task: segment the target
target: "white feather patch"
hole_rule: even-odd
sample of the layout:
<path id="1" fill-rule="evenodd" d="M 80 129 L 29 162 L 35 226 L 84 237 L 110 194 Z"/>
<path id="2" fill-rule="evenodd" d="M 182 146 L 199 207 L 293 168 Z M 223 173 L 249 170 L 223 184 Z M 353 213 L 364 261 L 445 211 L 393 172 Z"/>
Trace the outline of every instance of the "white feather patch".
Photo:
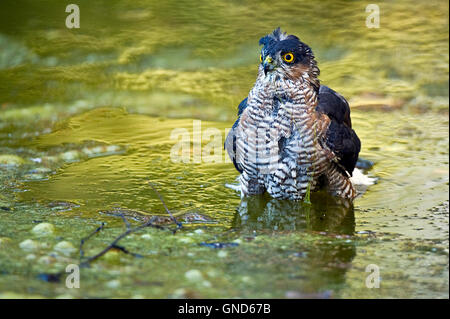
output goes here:
<path id="1" fill-rule="evenodd" d="M 355 185 L 369 186 L 375 184 L 377 180 L 377 178 L 373 178 L 366 175 L 359 169 L 357 168 L 355 168 L 353 172 L 353 176 L 350 179 L 354 186 Z"/>

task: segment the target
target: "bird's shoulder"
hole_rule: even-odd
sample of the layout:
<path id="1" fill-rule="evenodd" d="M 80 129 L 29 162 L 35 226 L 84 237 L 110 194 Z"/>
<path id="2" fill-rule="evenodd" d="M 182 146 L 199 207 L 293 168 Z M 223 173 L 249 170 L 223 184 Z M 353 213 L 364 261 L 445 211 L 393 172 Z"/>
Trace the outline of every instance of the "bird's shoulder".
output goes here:
<path id="1" fill-rule="evenodd" d="M 348 103 L 343 96 L 331 89 L 325 86 L 321 86 L 319 90 L 319 100 L 316 109 L 320 116 L 325 119 L 326 124 L 321 131 L 321 143 L 324 148 L 329 151 L 331 156 L 338 165 L 351 176 L 357 161 L 361 146 L 360 141 L 356 133 L 352 128 L 350 113 L 350 108 Z"/>
<path id="2" fill-rule="evenodd" d="M 318 100 L 318 104 L 316 108 L 317 112 L 325 114 L 331 119 L 340 123 L 344 123 L 351 128 L 352 126 L 350 115 L 350 108 L 348 103 L 344 97 L 338 93 L 327 86 L 321 85 L 319 89 Z"/>
<path id="3" fill-rule="evenodd" d="M 244 171 L 239 163 L 237 163 L 236 156 L 236 131 L 240 121 L 241 117 L 242 114 L 247 107 L 247 102 L 248 98 L 243 99 L 238 106 L 238 116 L 230 131 L 229 131 L 224 144 L 224 147 L 228 154 L 230 158 L 231 158 L 236 169 L 241 173 Z"/>

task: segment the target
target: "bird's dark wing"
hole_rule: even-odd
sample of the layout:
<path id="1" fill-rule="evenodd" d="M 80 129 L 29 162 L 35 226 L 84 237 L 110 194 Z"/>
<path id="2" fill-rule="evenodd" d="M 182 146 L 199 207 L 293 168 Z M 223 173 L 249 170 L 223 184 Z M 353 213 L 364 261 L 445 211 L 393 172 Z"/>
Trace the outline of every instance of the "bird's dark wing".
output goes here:
<path id="1" fill-rule="evenodd" d="M 339 94 L 333 90 L 327 87 L 322 85 L 319 90 L 319 101 L 315 111 L 326 114 L 331 120 L 327 130 L 325 133 L 325 145 L 335 154 L 337 162 L 341 168 L 345 169 L 351 176 L 357 161 L 361 146 L 360 140 L 352 128 L 350 114 L 350 108 L 347 101 Z"/>
<path id="2" fill-rule="evenodd" d="M 319 91 L 318 102 L 318 106 L 316 107 L 316 111 L 324 113 L 330 117 L 330 119 L 337 121 L 339 123 L 344 123 L 350 128 L 352 127 L 350 115 L 350 108 L 348 103 L 343 96 L 326 86 L 321 85 Z"/>
<path id="3" fill-rule="evenodd" d="M 238 117 L 234 124 L 232 128 L 229 132 L 225 141 L 224 147 L 227 151 L 229 156 L 232 160 L 235 167 L 241 174 L 243 171 L 242 167 L 236 162 L 236 139 L 235 132 L 240 120 L 240 116 L 247 106 L 247 98 L 246 98 L 239 104 L 238 109 Z"/>

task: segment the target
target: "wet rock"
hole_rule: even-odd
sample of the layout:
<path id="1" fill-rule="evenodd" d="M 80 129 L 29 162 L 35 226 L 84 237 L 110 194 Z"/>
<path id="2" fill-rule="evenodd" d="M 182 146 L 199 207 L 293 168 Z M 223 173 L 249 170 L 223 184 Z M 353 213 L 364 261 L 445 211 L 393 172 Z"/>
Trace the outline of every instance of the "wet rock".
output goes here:
<path id="1" fill-rule="evenodd" d="M 25 258 L 27 260 L 32 261 L 30 260 L 35 260 L 36 259 L 36 255 L 32 254 L 28 254 Z"/>
<path id="2" fill-rule="evenodd" d="M 71 202 L 61 201 L 54 201 L 50 202 L 46 205 L 49 207 L 53 210 L 70 210 L 73 208 L 78 207 L 80 206 L 76 204 Z"/>
<path id="3" fill-rule="evenodd" d="M 46 174 L 51 172 L 51 169 L 46 167 L 37 167 L 30 171 L 30 173 L 35 174 Z"/>
<path id="4" fill-rule="evenodd" d="M 61 154 L 59 156 L 60 159 L 66 162 L 72 162 L 77 161 L 80 159 L 80 155 L 81 155 L 79 151 L 73 150 L 72 151 L 68 151 Z"/>
<path id="5" fill-rule="evenodd" d="M 54 250 L 63 254 L 67 256 L 71 255 L 73 253 L 77 250 L 70 242 L 66 241 L 61 241 L 54 246 Z"/>
<path id="6" fill-rule="evenodd" d="M 222 250 L 223 251 L 219 251 L 217 255 L 219 258 L 224 258 L 228 256 L 228 253 L 227 252 Z"/>
<path id="7" fill-rule="evenodd" d="M 252 281 L 251 277 L 247 276 L 243 276 L 241 279 L 242 282 L 247 283 L 247 284 L 252 282 L 253 280 Z"/>
<path id="8" fill-rule="evenodd" d="M 95 157 L 113 155 L 118 154 L 123 152 L 122 148 L 120 146 L 114 145 L 109 145 L 105 146 L 87 147 L 84 147 L 82 151 L 86 156 L 91 157 Z"/>
<path id="9" fill-rule="evenodd" d="M 20 157 L 16 155 L 10 154 L 1 154 L 0 157 L 0 165 L 11 166 L 18 166 L 22 165 L 26 163 L 26 161 Z"/>
<path id="10" fill-rule="evenodd" d="M 41 223 L 33 227 L 32 231 L 35 235 L 42 236 L 47 236 L 53 234 L 55 229 L 53 225 L 49 223 Z"/>
<path id="11" fill-rule="evenodd" d="M 113 289 L 119 288 L 121 285 L 120 281 L 118 280 L 110 280 L 112 281 L 108 281 L 105 285 L 107 287 Z"/>
<path id="12" fill-rule="evenodd" d="M 38 259 L 38 261 L 39 263 L 48 265 L 52 264 L 56 262 L 56 258 L 55 258 L 51 256 L 43 256 Z"/>
<path id="13" fill-rule="evenodd" d="M 191 238 L 187 237 L 178 237 L 178 241 L 182 243 L 191 243 L 194 241 Z"/>
<path id="14" fill-rule="evenodd" d="M 27 239 L 20 243 L 19 246 L 20 248 L 26 251 L 33 251 L 39 249 L 39 245 L 36 241 L 29 239 Z"/>
<path id="15" fill-rule="evenodd" d="M 188 213 L 184 215 L 180 218 L 186 223 L 207 223 L 214 222 L 211 218 L 207 217 L 207 216 L 196 213 Z"/>
<path id="16" fill-rule="evenodd" d="M 203 280 L 203 276 L 201 272 L 200 271 L 196 269 L 194 269 L 187 271 L 185 274 L 185 278 L 189 280 L 190 281 L 197 282 Z"/>
<path id="17" fill-rule="evenodd" d="M 186 299 L 187 297 L 187 290 L 183 288 L 178 288 L 180 289 L 177 289 L 173 292 L 171 297 L 175 299 Z"/>
<path id="18" fill-rule="evenodd" d="M 110 263 L 116 263 L 120 261 L 120 251 L 110 250 L 103 256 L 104 260 Z"/>
<path id="19" fill-rule="evenodd" d="M 24 174 L 24 179 L 29 180 L 37 180 L 35 181 L 47 179 L 47 176 L 42 174 L 26 174 L 25 176 Z"/>

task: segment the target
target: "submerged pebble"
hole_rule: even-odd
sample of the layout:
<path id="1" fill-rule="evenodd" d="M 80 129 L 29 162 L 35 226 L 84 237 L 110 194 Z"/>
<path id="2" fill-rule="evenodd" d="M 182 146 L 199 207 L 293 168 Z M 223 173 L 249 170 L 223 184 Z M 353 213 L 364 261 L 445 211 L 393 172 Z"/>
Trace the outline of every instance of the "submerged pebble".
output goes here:
<path id="1" fill-rule="evenodd" d="M 203 276 L 201 272 L 200 271 L 196 269 L 194 269 L 187 271 L 185 274 L 185 278 L 191 281 L 198 281 L 203 280 Z"/>
<path id="2" fill-rule="evenodd" d="M 54 250 L 68 256 L 77 250 L 70 242 L 66 241 L 61 241 L 54 246 Z"/>
<path id="3" fill-rule="evenodd" d="M 27 251 L 31 251 L 39 249 L 39 245 L 36 241 L 29 239 L 22 241 L 19 245 L 20 248 Z"/>
<path id="4" fill-rule="evenodd" d="M 32 260 L 36 259 L 36 255 L 32 254 L 28 254 L 25 258 L 27 260 Z"/>
<path id="5" fill-rule="evenodd" d="M 80 155 L 81 155 L 79 151 L 71 150 L 73 151 L 68 151 L 61 154 L 59 156 L 60 159 L 67 162 L 71 162 L 76 161 L 80 159 Z"/>
<path id="6" fill-rule="evenodd" d="M 172 298 L 177 299 L 183 299 L 187 298 L 187 293 L 186 289 L 182 288 L 177 288 L 172 294 Z"/>
<path id="7" fill-rule="evenodd" d="M 178 237 L 178 241 L 180 241 L 182 243 L 192 243 L 193 241 L 191 238 L 187 237 Z"/>
<path id="8" fill-rule="evenodd" d="M 226 251 L 222 250 L 218 252 L 217 256 L 220 258 L 224 258 L 228 256 L 228 253 Z"/>
<path id="9" fill-rule="evenodd" d="M 54 227 L 52 224 L 48 223 L 41 223 L 33 227 L 32 232 L 37 235 L 42 236 L 50 235 L 54 233 Z"/>
<path id="10" fill-rule="evenodd" d="M 152 239 L 152 236 L 149 234 L 145 234 L 141 235 L 142 240 L 143 239 L 148 240 Z"/>
<path id="11" fill-rule="evenodd" d="M 110 263 L 116 263 L 120 261 L 120 253 L 117 251 L 110 250 L 103 256 L 104 260 Z"/>
<path id="12" fill-rule="evenodd" d="M 55 258 L 51 256 L 43 256 L 38 259 L 38 261 L 39 263 L 46 264 L 48 265 L 53 263 L 56 262 L 56 258 Z"/>
<path id="13" fill-rule="evenodd" d="M 113 289 L 118 288 L 122 285 L 121 284 L 119 280 L 110 280 L 112 281 L 108 281 L 105 285 L 106 287 L 111 288 Z"/>
<path id="14" fill-rule="evenodd" d="M 0 165 L 13 166 L 19 166 L 25 164 L 25 160 L 20 157 L 16 155 L 10 154 L 2 154 L 4 155 L 0 155 Z"/>

